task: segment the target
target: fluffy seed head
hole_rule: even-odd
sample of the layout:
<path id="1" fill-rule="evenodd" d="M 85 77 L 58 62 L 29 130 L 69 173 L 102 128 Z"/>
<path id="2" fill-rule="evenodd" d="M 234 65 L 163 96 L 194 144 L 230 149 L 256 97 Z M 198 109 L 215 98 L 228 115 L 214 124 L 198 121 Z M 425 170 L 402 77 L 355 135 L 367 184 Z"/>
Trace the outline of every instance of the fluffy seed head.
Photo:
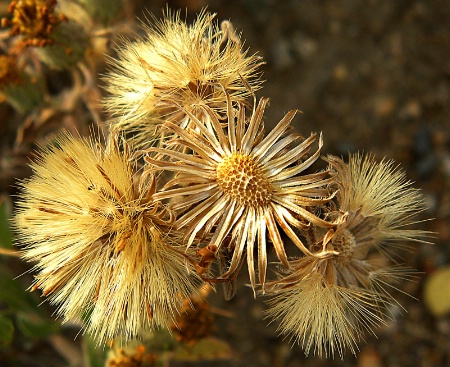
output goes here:
<path id="1" fill-rule="evenodd" d="M 375 241 L 405 240 L 420 241 L 428 234 L 423 231 L 405 228 L 415 223 L 414 219 L 424 208 L 423 200 L 419 190 L 412 188 L 412 182 L 407 179 L 404 172 L 397 169 L 393 161 L 386 161 L 376 162 L 372 155 L 365 156 L 361 154 L 351 154 L 347 163 L 337 157 L 328 157 L 332 174 L 335 178 L 335 183 L 337 187 L 337 198 L 339 210 L 348 213 L 350 218 L 349 222 L 356 227 L 362 219 L 366 224 L 366 229 L 372 228 L 371 233 Z"/>
<path id="2" fill-rule="evenodd" d="M 269 301 L 270 308 L 267 315 L 275 320 L 280 320 L 279 329 L 283 335 L 291 335 L 293 339 L 302 345 L 306 355 L 312 353 L 323 357 L 332 356 L 336 353 L 342 355 L 346 347 L 350 347 L 354 352 L 356 343 L 351 317 L 347 313 L 348 307 L 357 302 L 351 290 L 327 285 L 321 275 L 317 273 L 312 273 L 286 290 L 281 290 L 274 298 Z"/>
<path id="3" fill-rule="evenodd" d="M 357 255 L 343 252 L 344 257 L 332 256 L 321 258 L 307 256 L 291 262 L 291 268 L 287 274 L 272 282 L 266 283 L 265 293 L 273 297 L 267 301 L 270 307 L 266 316 L 279 322 L 278 330 L 284 335 L 289 336 L 303 346 L 306 356 L 311 352 L 322 357 L 338 355 L 342 358 L 347 348 L 356 355 L 358 341 L 363 338 L 365 332 L 373 334 L 376 327 L 386 323 L 386 319 L 391 318 L 391 308 L 398 305 L 389 292 L 391 288 L 396 288 L 401 280 L 409 279 L 411 272 L 398 266 L 380 266 L 380 262 L 367 259 L 359 259 Z"/>
<path id="4" fill-rule="evenodd" d="M 154 20 L 154 25 L 144 28 L 145 35 L 134 42 L 125 41 L 118 50 L 118 59 L 109 61 L 113 69 L 106 78 L 106 88 L 111 95 L 107 97 L 105 105 L 116 118 L 116 128 L 134 132 L 137 142 L 145 143 L 154 132 L 154 126 L 167 117 L 178 124 L 185 122 L 185 115 L 179 106 L 192 112 L 201 111 L 199 107 L 207 105 L 218 111 L 224 111 L 226 107 L 225 90 L 233 101 L 243 101 L 252 91 L 259 88 L 257 67 L 262 63 L 257 56 L 247 56 L 247 51 L 243 50 L 239 37 L 235 34 L 229 22 L 224 22 L 220 30 L 214 19 L 216 15 L 203 11 L 190 27 L 180 19 L 179 13 L 173 14 L 168 13 L 161 22 Z"/>
<path id="5" fill-rule="evenodd" d="M 411 188 L 403 173 L 395 170 L 391 162 L 376 163 L 371 156 L 351 155 L 348 165 L 336 157 L 328 157 L 337 190 L 336 211 L 327 214 L 334 219 L 336 226 L 329 229 L 318 228 L 318 234 L 322 233 L 322 239 L 317 245 L 329 253 L 322 257 L 306 256 L 290 262 L 291 268 L 287 274 L 280 274 L 279 279 L 266 284 L 265 292 L 274 296 L 270 301 L 269 317 L 280 320 L 279 330 L 302 344 L 306 354 L 312 351 L 319 355 L 333 355 L 337 353 L 342 357 L 347 347 L 355 354 L 358 339 L 362 337 L 364 331 L 373 333 L 373 329 L 390 317 L 390 309 L 397 304 L 390 292 L 400 281 L 411 278 L 411 272 L 397 264 L 389 254 L 392 250 L 386 240 L 420 240 L 426 233 L 402 227 L 412 224 L 412 216 L 422 210 L 422 202 L 419 193 Z"/>
<path id="6" fill-rule="evenodd" d="M 141 177 L 130 160 L 130 154 L 126 145 L 121 148 L 113 138 L 106 149 L 96 140 L 78 139 L 63 133 L 48 147 L 41 150 L 38 160 L 32 164 L 34 175 L 22 183 L 22 193 L 18 201 L 18 211 L 14 221 L 18 233 L 17 240 L 19 245 L 24 246 L 24 258 L 38 263 L 32 268 L 38 272 L 32 290 L 40 288 L 53 304 L 58 305 L 58 314 L 66 320 L 86 319 L 85 329 L 94 334 L 99 344 L 117 336 L 127 339 L 138 337 L 146 330 L 170 326 L 183 302 L 195 289 L 196 280 L 187 274 L 185 261 L 176 249 L 176 244 L 167 234 L 172 216 L 163 206 L 151 200 L 156 187 L 153 179 Z"/>

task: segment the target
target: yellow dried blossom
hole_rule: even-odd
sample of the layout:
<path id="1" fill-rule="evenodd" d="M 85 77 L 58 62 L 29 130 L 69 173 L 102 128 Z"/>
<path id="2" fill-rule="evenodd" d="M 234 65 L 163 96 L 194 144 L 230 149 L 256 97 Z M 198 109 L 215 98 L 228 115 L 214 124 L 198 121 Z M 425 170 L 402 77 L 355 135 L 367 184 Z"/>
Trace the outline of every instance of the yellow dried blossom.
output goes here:
<path id="1" fill-rule="evenodd" d="M 376 162 L 371 155 L 354 154 L 350 155 L 348 164 L 338 157 L 329 156 L 328 158 L 338 191 L 336 196 L 339 211 L 352 217 L 350 221 L 354 227 L 362 220 L 377 222 L 372 225 L 377 232 L 371 234 L 375 241 L 407 240 L 420 241 L 427 234 L 420 230 L 406 228 L 415 223 L 414 217 L 424 209 L 424 203 L 419 190 L 412 188 L 412 182 L 408 181 L 403 171 L 396 169 L 393 161 L 386 161 Z"/>
<path id="2" fill-rule="evenodd" d="M 218 111 L 224 111 L 226 107 L 225 90 L 233 101 L 244 101 L 253 90 L 258 90 L 259 84 L 257 67 L 261 64 L 260 58 L 254 56 L 247 56 L 238 37 L 234 32 L 229 22 L 224 22 L 220 30 L 214 19 L 216 15 L 203 11 L 198 16 L 195 22 L 190 26 L 181 20 L 179 13 L 172 14 L 168 13 L 163 21 L 154 20 L 152 27 L 145 27 L 145 36 L 134 42 L 125 41 L 118 50 L 118 60 L 110 59 L 112 70 L 105 79 L 106 89 L 110 94 L 106 99 L 105 106 L 116 118 L 115 128 L 133 132 L 136 142 L 147 143 L 152 140 L 155 125 L 169 118 L 178 124 L 188 124 L 183 108 L 191 112 L 200 111 L 199 107 L 206 105 Z"/>
<path id="3" fill-rule="evenodd" d="M 401 239 L 421 241 L 426 233 L 404 227 L 412 223 L 412 217 L 424 208 L 419 192 L 411 187 L 411 183 L 406 180 L 404 173 L 395 169 L 392 162 L 375 162 L 371 156 L 366 157 L 351 154 L 349 164 L 336 157 L 328 157 L 337 189 L 337 210 L 329 213 L 334 219 L 336 226 L 323 233 L 323 237 L 311 247 L 321 248 L 328 255 L 321 258 L 307 256 L 291 261 L 291 268 L 287 275 L 280 275 L 278 280 L 266 284 L 266 293 L 272 294 L 268 316 L 280 320 L 279 330 L 301 343 L 307 355 L 311 350 L 316 354 L 328 356 L 337 353 L 342 357 L 347 347 L 355 354 L 358 341 L 366 330 L 373 334 L 373 328 L 383 323 L 390 315 L 389 308 L 397 303 L 389 292 L 402 280 L 410 278 L 411 272 L 394 262 L 388 241 Z"/>
<path id="4" fill-rule="evenodd" d="M 38 272 L 32 289 L 42 289 L 44 296 L 48 296 L 50 303 L 58 306 L 57 313 L 66 320 L 86 319 L 84 328 L 95 336 L 99 344 L 117 336 L 126 339 L 138 337 L 145 331 L 160 327 L 168 327 L 174 322 L 176 314 L 183 306 L 183 300 L 193 292 L 197 284 L 196 278 L 189 274 L 183 257 L 167 234 L 173 216 L 160 203 L 151 201 L 156 187 L 153 177 L 142 177 L 130 159 L 130 152 L 126 145 L 119 145 L 116 138 L 111 139 L 106 149 L 96 140 L 75 138 L 66 133 L 59 136 L 54 143 L 40 152 L 38 160 L 31 164 L 35 175 L 21 183 L 22 193 L 18 201 L 18 210 L 14 222 L 18 233 L 17 240 L 23 246 L 24 259 L 37 262 L 33 269 Z"/>
<path id="5" fill-rule="evenodd" d="M 165 148 L 149 148 L 148 152 L 159 154 L 159 158 L 147 155 L 146 159 L 154 169 L 162 169 L 179 173 L 154 198 L 160 200 L 169 199 L 173 200 L 172 208 L 179 214 L 174 227 L 184 231 L 188 246 L 211 235 L 207 240 L 209 248 L 226 248 L 232 256 L 228 271 L 221 276 L 226 279 L 238 270 L 246 250 L 249 274 L 252 286 L 256 284 L 254 265 L 254 248 L 257 243 L 259 281 L 264 285 L 267 265 L 267 233 L 274 246 L 278 257 L 288 268 L 289 264 L 278 226 L 282 229 L 303 253 L 310 253 L 298 235 L 295 229 L 308 230 L 310 223 L 330 229 L 333 224 L 317 217 L 313 212 L 313 208 L 323 205 L 333 197 L 327 188 L 331 179 L 326 171 L 309 174 L 301 174 L 319 158 L 322 141 L 320 137 L 317 151 L 308 155 L 316 139 L 315 133 L 305 140 L 301 135 L 289 132 L 291 128 L 290 123 L 297 111 L 290 111 L 267 136 L 263 137 L 263 114 L 269 99 L 262 98 L 249 120 L 245 115 L 245 108 L 241 103 L 236 110 L 229 99 L 228 106 L 227 125 L 224 129 L 211 108 L 204 106 L 205 123 L 186 111 L 192 122 L 192 128 L 183 129 L 169 121 L 164 125 L 175 135 L 180 137 L 168 141 Z M 192 150 L 193 154 L 186 154 L 179 151 L 180 147 Z M 161 157 L 171 158 L 164 161 Z"/>

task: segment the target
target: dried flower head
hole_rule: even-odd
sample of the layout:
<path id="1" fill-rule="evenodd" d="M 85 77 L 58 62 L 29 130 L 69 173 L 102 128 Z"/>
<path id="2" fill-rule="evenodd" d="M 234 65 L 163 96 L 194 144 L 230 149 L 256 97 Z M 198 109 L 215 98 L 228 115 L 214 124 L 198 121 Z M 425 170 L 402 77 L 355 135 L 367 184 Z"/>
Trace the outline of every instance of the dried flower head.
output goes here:
<path id="1" fill-rule="evenodd" d="M 106 362 L 105 367 L 158 367 L 158 357 L 157 355 L 146 350 L 146 347 L 142 344 L 140 344 L 135 347 L 130 346 L 125 349 L 123 348 L 114 348 L 109 351 Z"/>
<path id="2" fill-rule="evenodd" d="M 283 334 L 290 335 L 302 344 L 306 354 L 312 350 L 320 356 L 338 353 L 342 357 L 346 347 L 355 353 L 358 341 L 366 330 L 373 334 L 373 328 L 382 323 L 390 316 L 389 308 L 397 303 L 390 293 L 400 281 L 411 277 L 411 272 L 395 263 L 389 253 L 389 244 L 385 240 L 420 240 L 425 233 L 403 228 L 412 223 L 411 218 L 422 209 L 422 201 L 417 190 L 412 189 L 403 172 L 395 170 L 391 161 L 376 163 L 371 156 L 366 157 L 351 154 L 349 164 L 336 157 L 328 157 L 338 190 L 336 197 L 338 210 L 328 214 L 334 218 L 336 226 L 328 230 L 314 246 L 329 254 L 321 258 L 306 256 L 291 262 L 291 268 L 287 275 L 280 275 L 279 279 L 266 285 L 266 292 L 275 296 L 270 300 L 269 318 L 280 319 L 279 328 Z"/>
<path id="3" fill-rule="evenodd" d="M 372 328 L 383 322 L 387 316 L 386 309 L 390 300 L 381 292 L 368 290 L 348 284 L 340 285 L 327 278 L 328 274 L 326 268 L 331 265 L 330 261 L 314 258 L 303 258 L 296 263 L 292 263 L 293 269 L 292 273 L 275 283 L 267 284 L 266 291 L 275 295 L 269 301 L 270 308 L 266 314 L 274 320 L 280 320 L 279 329 L 283 335 L 291 335 L 292 339 L 300 343 L 307 355 L 311 352 L 322 357 L 334 356 L 337 352 L 342 358 L 347 347 L 355 354 L 357 349 L 357 342 L 362 336 L 364 330 L 373 333 Z M 389 277 L 377 279 L 381 282 Z"/>
<path id="4" fill-rule="evenodd" d="M 336 196 L 339 210 L 352 218 L 350 222 L 355 226 L 357 221 L 357 217 L 364 218 L 365 221 L 376 221 L 372 225 L 378 235 L 372 234 L 374 241 L 385 241 L 400 240 L 421 241 L 427 233 L 420 230 L 412 229 L 407 227 L 417 222 L 413 218 L 425 208 L 420 192 L 412 187 L 412 182 L 407 179 L 404 172 L 397 169 L 393 161 L 386 161 L 376 162 L 373 156 L 369 155 L 355 154 L 350 156 L 347 164 L 340 158 L 332 156 L 328 158 L 338 191 Z"/>
<path id="5" fill-rule="evenodd" d="M 313 208 L 323 205 L 333 197 L 327 188 L 331 179 L 326 171 L 301 175 L 319 158 L 322 141 L 320 137 L 318 149 L 312 154 L 308 155 L 316 139 L 315 133 L 306 139 L 296 133 L 290 133 L 290 123 L 297 111 L 290 111 L 267 136 L 263 137 L 263 115 L 268 99 L 261 99 L 249 120 L 245 115 L 245 108 L 241 103 L 236 110 L 228 99 L 227 127 L 223 128 L 213 111 L 208 106 L 202 107 L 206 117 L 203 123 L 187 110 L 193 128 L 183 129 L 168 121 L 164 126 L 179 137 L 168 141 L 165 148 L 151 148 L 147 151 L 160 155 L 157 157 L 147 156 L 146 159 L 154 169 L 163 169 L 179 173 L 166 185 L 164 190 L 154 195 L 155 199 L 173 199 L 172 208 L 179 214 L 174 227 L 184 230 L 188 246 L 208 241 L 206 248 L 228 249 L 232 256 L 228 270 L 221 278 L 230 277 L 240 266 L 246 249 L 250 279 L 253 287 L 256 283 L 254 265 L 254 247 L 257 242 L 259 281 L 264 285 L 267 265 L 267 233 L 274 246 L 278 257 L 288 268 L 288 261 L 278 226 L 282 228 L 289 238 L 305 253 L 310 253 L 296 233 L 295 229 L 308 230 L 310 223 L 328 228 L 334 225 L 313 214 Z M 180 153 L 180 147 L 192 150 L 192 154 Z M 168 161 L 160 157 L 168 157 Z M 216 257 L 222 256 L 217 252 Z"/>
<path id="6" fill-rule="evenodd" d="M 198 15 L 195 22 L 190 26 L 181 21 L 179 13 L 173 14 L 168 13 L 163 21 L 154 20 L 154 25 L 145 28 L 146 37 L 133 42 L 126 41 L 118 50 L 118 60 L 110 60 L 113 69 L 105 79 L 107 91 L 111 92 L 104 105 L 117 117 L 116 128 L 134 132 L 136 141 L 147 143 L 154 132 L 154 126 L 160 122 L 162 117 L 168 118 L 179 124 L 186 118 L 179 106 L 191 112 L 200 111 L 199 107 L 206 105 L 223 112 L 226 108 L 225 89 L 233 101 L 243 101 L 251 91 L 259 88 L 257 67 L 261 64 L 260 59 L 254 55 L 248 56 L 229 22 L 223 22 L 221 31 L 214 21 L 215 15 L 204 11 Z"/>
<path id="7" fill-rule="evenodd" d="M 86 319 L 85 328 L 95 336 L 100 344 L 117 336 L 127 339 L 139 336 L 144 330 L 170 326 L 183 305 L 183 300 L 193 292 L 197 284 L 195 277 L 188 275 L 185 262 L 168 236 L 167 225 L 171 225 L 172 215 L 161 204 L 151 201 L 155 190 L 155 180 L 139 175 L 130 159 L 130 153 L 126 145 L 120 146 L 116 139 L 111 139 L 105 151 L 98 141 L 74 138 L 67 134 L 61 134 L 53 144 L 42 150 L 38 160 L 32 164 L 34 175 L 22 183 L 23 192 L 18 201 L 18 212 L 14 219 L 18 234 L 18 242 L 24 245 L 24 259 L 37 262 L 33 269 L 39 271 L 32 289 L 40 288 L 53 304 L 58 305 L 57 313 L 66 320 Z"/>
<path id="8" fill-rule="evenodd" d="M 54 27 L 67 18 L 63 15 L 55 13 L 56 0 L 22 0 L 18 1 L 12 1 L 9 6 L 8 11 L 12 15 L 12 19 L 2 18 L 2 27 L 11 27 L 10 36 L 19 35 L 24 37 L 20 47 L 31 46 L 43 47 L 54 42 L 51 35 Z"/>
<path id="9" fill-rule="evenodd" d="M 212 335 L 214 324 L 214 316 L 211 310 L 210 304 L 203 298 L 197 296 L 185 300 L 183 309 L 178 316 L 175 324 L 170 327 L 177 341 L 186 346 L 193 346 L 199 341 Z"/>

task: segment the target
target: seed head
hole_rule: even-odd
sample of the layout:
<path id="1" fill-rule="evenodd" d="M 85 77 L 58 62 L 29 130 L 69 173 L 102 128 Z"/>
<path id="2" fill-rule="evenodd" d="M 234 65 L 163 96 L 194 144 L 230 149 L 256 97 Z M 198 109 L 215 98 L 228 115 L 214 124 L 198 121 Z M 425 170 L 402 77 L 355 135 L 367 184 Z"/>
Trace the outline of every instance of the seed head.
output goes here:
<path id="1" fill-rule="evenodd" d="M 266 291 L 275 294 L 269 301 L 270 308 L 266 314 L 273 320 L 280 320 L 279 329 L 282 334 L 291 336 L 293 340 L 301 344 L 306 354 L 312 353 L 321 357 L 328 357 L 337 354 L 342 358 L 347 347 L 355 354 L 357 349 L 357 342 L 361 337 L 364 330 L 371 332 L 373 326 L 382 322 L 385 316 L 381 312 L 381 306 L 387 302 L 382 295 L 358 288 L 337 285 L 326 279 L 320 270 L 316 270 L 313 264 L 323 268 L 328 264 L 319 259 L 305 259 L 300 263 L 294 264 L 296 270 L 273 288 L 273 284 L 266 284 Z M 310 269 L 309 273 L 305 272 L 306 267 Z"/>
<path id="2" fill-rule="evenodd" d="M 338 157 L 331 156 L 327 158 L 334 178 L 337 190 L 337 199 L 339 211 L 347 214 L 349 218 L 347 226 L 360 227 L 367 231 L 371 228 L 370 234 L 375 242 L 404 240 L 421 242 L 428 233 L 413 229 L 407 227 L 417 222 L 413 219 L 424 210 L 424 204 L 420 191 L 412 187 L 412 182 L 407 179 L 403 171 L 396 169 L 394 162 L 383 160 L 377 163 L 372 155 L 364 156 L 360 154 L 351 154 L 347 164 Z M 360 224 L 361 220 L 365 222 L 364 226 Z"/>
<path id="3" fill-rule="evenodd" d="M 364 331 L 374 333 L 373 329 L 390 317 L 390 309 L 397 304 L 390 291 L 402 280 L 411 278 L 411 271 L 397 264 L 389 254 L 392 250 L 387 240 L 421 240 L 426 233 L 404 227 L 413 223 L 411 218 L 423 208 L 420 194 L 410 186 L 403 173 L 395 170 L 392 162 L 376 163 L 371 156 L 351 155 L 348 165 L 336 157 L 328 157 L 336 187 L 337 210 L 326 213 L 336 225 L 329 229 L 318 228 L 318 233 L 322 233 L 322 240 L 316 244 L 328 255 L 321 257 L 307 255 L 291 262 L 291 268 L 287 274 L 280 274 L 279 279 L 266 284 L 265 292 L 274 296 L 270 301 L 269 317 L 280 320 L 279 330 L 302 344 L 306 354 L 313 350 L 315 354 L 328 356 L 337 353 L 342 357 L 347 347 L 355 354 L 358 340 L 362 338 Z"/>
<path id="4" fill-rule="evenodd" d="M 106 149 L 96 140 L 78 139 L 64 133 L 55 140 L 54 144 L 42 150 L 37 161 L 31 164 L 35 175 L 21 184 L 23 190 L 18 202 L 18 212 L 14 220 L 19 243 L 24 245 L 24 259 L 37 262 L 33 269 L 38 272 L 32 290 L 40 288 L 53 304 L 58 306 L 58 314 L 66 320 L 86 319 L 85 328 L 95 336 L 99 343 L 118 336 L 128 339 L 140 336 L 144 331 L 160 327 L 169 327 L 183 304 L 183 300 L 193 292 L 197 283 L 194 277 L 188 275 L 184 258 L 176 249 L 176 244 L 168 235 L 172 215 L 161 205 L 152 201 L 156 186 L 153 179 L 141 177 L 130 160 L 130 153 L 126 145 L 120 147 L 116 139 L 112 139 Z"/>
<path id="5" fill-rule="evenodd" d="M 185 124 L 186 116 L 182 108 L 192 112 L 201 111 L 200 107 L 206 105 L 219 112 L 226 110 L 226 90 L 233 101 L 244 101 L 252 90 L 257 90 L 259 86 L 257 67 L 262 63 L 257 56 L 247 56 L 247 51 L 243 50 L 239 37 L 235 34 L 229 22 L 224 22 L 221 30 L 214 21 L 215 15 L 204 11 L 198 15 L 195 22 L 190 26 L 181 21 L 179 13 L 172 14 L 168 13 L 163 21 L 154 20 L 154 25 L 144 28 L 145 36 L 134 42 L 126 41 L 118 49 L 118 59 L 109 61 L 113 69 L 105 79 L 107 83 L 106 88 L 110 95 L 106 100 L 105 106 L 117 117 L 115 128 L 134 132 L 136 141 L 147 144 L 153 134 L 155 125 L 167 119 L 178 124 Z"/>

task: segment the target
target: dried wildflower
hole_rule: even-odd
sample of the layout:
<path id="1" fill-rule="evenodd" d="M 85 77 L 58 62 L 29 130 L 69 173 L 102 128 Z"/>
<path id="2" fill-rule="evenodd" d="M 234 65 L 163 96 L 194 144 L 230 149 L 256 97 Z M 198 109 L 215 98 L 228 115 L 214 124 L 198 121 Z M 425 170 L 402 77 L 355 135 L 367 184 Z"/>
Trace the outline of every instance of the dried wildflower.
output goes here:
<path id="1" fill-rule="evenodd" d="M 204 298 L 198 297 L 191 297 L 188 299 L 184 300 L 184 304 L 183 309 L 178 316 L 176 320 L 176 324 L 171 325 L 171 329 L 175 336 L 176 340 L 185 345 L 189 345 L 191 346 L 197 343 L 198 341 L 211 335 L 214 325 L 214 317 L 211 311 L 210 306 Z"/>
<path id="2" fill-rule="evenodd" d="M 403 171 L 396 169 L 393 161 L 382 161 L 378 163 L 369 155 L 356 154 L 349 157 L 349 163 L 347 164 L 337 157 L 330 156 L 328 158 L 338 190 L 337 195 L 338 208 L 340 212 L 345 213 L 352 218 L 348 220 L 355 227 L 361 220 L 365 221 L 366 227 L 369 221 L 376 222 L 371 225 L 374 229 L 370 234 L 376 242 L 384 241 L 401 240 L 420 241 L 427 234 L 423 231 L 406 228 L 415 223 L 414 217 L 425 208 L 420 191 L 411 187 L 412 183 L 408 181 Z"/>
<path id="3" fill-rule="evenodd" d="M 336 353 L 342 357 L 347 347 L 355 354 L 357 349 L 357 341 L 362 338 L 365 331 L 374 334 L 373 329 L 390 317 L 390 307 L 396 305 L 396 301 L 389 293 L 390 289 L 396 287 L 402 280 L 410 278 L 411 272 L 399 266 L 387 266 L 383 260 L 367 258 L 364 243 L 358 247 L 358 241 L 347 231 L 345 235 L 347 240 L 353 242 L 345 249 L 336 246 L 335 250 L 344 250 L 339 254 L 332 254 L 322 258 L 307 256 L 291 261 L 291 268 L 287 275 L 280 275 L 280 279 L 266 284 L 266 293 L 273 296 L 268 302 L 270 306 L 267 315 L 274 320 L 280 320 L 279 329 L 283 335 L 288 335 L 301 344 L 307 356 L 311 351 L 320 356 L 332 356 Z M 338 240 L 342 241 L 342 234 Z"/>
<path id="4" fill-rule="evenodd" d="M 23 0 L 19 1 L 12 1 L 8 10 L 12 15 L 12 19 L 2 18 L 2 27 L 10 27 L 10 35 L 20 37 L 17 43 L 10 52 L 14 54 L 19 54 L 26 47 L 33 47 L 40 61 L 55 69 L 64 69 L 69 68 L 74 65 L 84 56 L 88 43 L 88 38 L 83 26 L 63 15 L 56 12 L 56 0 Z"/>
<path id="5" fill-rule="evenodd" d="M 322 356 L 338 353 L 341 357 L 348 347 L 354 354 L 357 347 L 356 343 L 366 331 L 373 333 L 373 328 L 382 323 L 389 317 L 389 308 L 397 303 L 389 291 L 402 280 L 410 278 L 411 272 L 394 263 L 392 258 L 384 248 L 389 247 L 385 240 L 420 240 L 425 233 L 403 228 L 412 223 L 412 216 L 422 210 L 422 202 L 418 191 L 411 188 L 403 173 L 394 169 L 392 162 L 376 163 L 371 156 L 365 158 L 361 155 L 352 155 L 348 165 L 336 157 L 328 157 L 338 190 L 336 195 L 338 211 L 329 213 L 330 216 L 337 216 L 336 227 L 329 229 L 314 246 L 322 248 L 328 255 L 321 258 L 307 256 L 291 262 L 289 273 L 266 285 L 266 292 L 275 296 L 269 302 L 271 307 L 267 314 L 274 319 L 280 319 L 280 331 L 291 336 L 302 344 L 306 354 L 312 350 Z"/>
<path id="6" fill-rule="evenodd" d="M 53 145 L 41 151 L 38 161 L 32 164 L 34 176 L 22 183 L 23 192 L 18 201 L 18 212 L 15 219 L 19 242 L 26 245 L 24 249 L 24 259 L 38 262 L 34 267 L 38 272 L 32 289 L 41 288 L 52 304 L 58 305 L 57 313 L 66 320 L 76 320 L 81 317 L 86 318 L 85 328 L 95 336 L 99 343 L 118 336 L 128 339 L 138 336 L 145 330 L 170 326 L 186 298 L 194 291 L 197 284 L 194 277 L 188 275 L 184 259 L 167 235 L 167 225 L 171 225 L 172 215 L 161 204 L 151 201 L 155 190 L 154 179 L 139 176 L 130 160 L 130 153 L 126 145 L 121 149 L 116 139 L 111 139 L 106 151 L 96 140 L 76 139 L 67 134 L 62 134 Z"/>
<path id="7" fill-rule="evenodd" d="M 20 35 L 25 38 L 21 43 L 21 47 L 30 46 L 44 47 L 54 42 L 51 35 L 54 27 L 67 19 L 64 15 L 57 15 L 55 12 L 56 0 L 22 0 L 18 1 L 12 1 L 9 6 L 8 11 L 12 15 L 12 19 L 2 18 L 2 27 L 11 27 L 10 36 Z"/>
<path id="8" fill-rule="evenodd" d="M 297 111 L 290 111 L 264 139 L 262 119 L 268 99 L 261 99 L 249 120 L 245 116 L 245 107 L 241 104 L 235 110 L 228 100 L 227 129 L 223 128 L 213 111 L 208 107 L 202 107 L 206 118 L 204 123 L 188 112 L 193 128 L 183 129 L 168 121 L 165 126 L 178 137 L 167 142 L 166 148 L 151 148 L 147 151 L 171 158 L 167 161 L 148 156 L 146 159 L 154 169 L 162 169 L 180 173 L 166 184 L 165 190 L 154 195 L 155 199 L 173 199 L 172 207 L 179 215 L 174 225 L 178 229 L 184 229 L 188 246 L 207 237 L 209 248 L 228 248 L 233 254 L 227 272 L 221 276 L 226 279 L 239 269 L 246 248 L 250 282 L 255 286 L 254 247 L 257 242 L 259 281 L 264 285 L 267 265 L 267 232 L 273 244 L 278 257 L 284 265 L 289 266 L 284 245 L 278 228 L 278 224 L 303 253 L 311 254 L 296 233 L 295 228 L 306 230 L 313 224 L 329 228 L 334 225 L 319 218 L 312 213 L 313 208 L 324 204 L 332 198 L 326 186 L 331 182 L 326 171 L 305 175 L 300 175 L 318 159 L 322 145 L 321 137 L 318 148 L 311 156 L 307 156 L 316 138 L 315 133 L 306 139 L 295 133 L 289 133 L 291 121 Z M 177 150 L 180 146 L 192 150 L 193 154 L 182 153 Z"/>
<path id="9" fill-rule="evenodd" d="M 233 31 L 229 22 L 224 22 L 221 31 L 214 21 L 215 15 L 205 12 L 201 12 L 194 23 L 190 26 L 181 21 L 178 13 L 172 15 L 168 13 L 162 22 L 155 21 L 152 27 L 145 28 L 146 37 L 134 42 L 125 42 L 118 50 L 118 60 L 110 60 L 113 69 L 105 79 L 107 91 L 111 93 L 104 105 L 118 118 L 116 128 L 134 132 L 136 141 L 147 144 L 154 133 L 155 124 L 160 123 L 162 118 L 168 118 L 179 124 L 186 120 L 186 116 L 179 106 L 191 112 L 201 111 L 200 107 L 206 105 L 219 111 L 224 111 L 226 107 L 225 89 L 233 101 L 242 101 L 249 95 L 250 91 L 258 89 L 259 85 L 257 68 L 261 63 L 259 58 L 253 55 L 248 57 L 238 37 Z"/>

